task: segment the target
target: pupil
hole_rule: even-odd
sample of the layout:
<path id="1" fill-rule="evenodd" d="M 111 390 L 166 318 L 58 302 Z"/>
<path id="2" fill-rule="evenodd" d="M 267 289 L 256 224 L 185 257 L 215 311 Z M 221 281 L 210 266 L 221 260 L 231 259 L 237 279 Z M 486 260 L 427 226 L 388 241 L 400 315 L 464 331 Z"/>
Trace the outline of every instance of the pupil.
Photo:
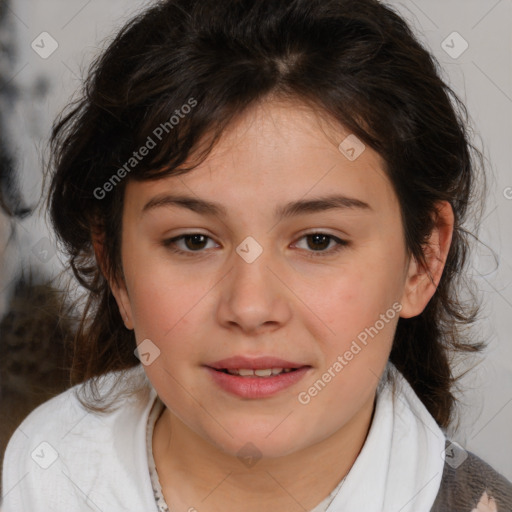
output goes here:
<path id="1" fill-rule="evenodd" d="M 315 234 L 311 235 L 307 235 L 309 239 L 313 239 L 315 244 L 320 240 L 322 239 L 327 243 L 322 244 L 322 248 L 321 246 L 320 249 L 328 247 L 329 243 L 329 236 L 321 234 Z M 318 250 L 318 245 L 316 247 Z"/>
<path id="2" fill-rule="evenodd" d="M 206 238 L 205 235 L 199 234 L 195 234 L 197 235 L 190 235 L 186 237 L 186 242 L 187 248 L 192 249 L 200 249 L 204 247 L 198 247 L 190 246 L 194 244 L 194 243 L 199 243 L 199 245 L 204 245 L 204 239 Z M 192 244 L 189 244 L 190 240 L 193 240 Z M 201 241 L 198 242 L 198 239 L 203 239 L 201 243 Z"/>

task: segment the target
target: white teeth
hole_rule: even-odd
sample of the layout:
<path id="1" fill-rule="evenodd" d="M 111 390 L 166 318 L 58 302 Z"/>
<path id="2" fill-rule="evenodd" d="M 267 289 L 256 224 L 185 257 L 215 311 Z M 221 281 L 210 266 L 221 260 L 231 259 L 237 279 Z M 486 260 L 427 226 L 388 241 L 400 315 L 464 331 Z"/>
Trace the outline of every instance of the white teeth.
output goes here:
<path id="1" fill-rule="evenodd" d="M 259 369 L 255 370 L 251 369 L 227 369 L 227 372 L 232 375 L 247 376 L 270 377 L 282 373 L 287 373 L 293 370 L 289 368 L 284 369 L 282 368 L 270 368 L 268 369 Z"/>
<path id="2" fill-rule="evenodd" d="M 272 369 L 259 369 L 254 371 L 254 374 L 260 377 L 268 377 L 272 375 Z"/>

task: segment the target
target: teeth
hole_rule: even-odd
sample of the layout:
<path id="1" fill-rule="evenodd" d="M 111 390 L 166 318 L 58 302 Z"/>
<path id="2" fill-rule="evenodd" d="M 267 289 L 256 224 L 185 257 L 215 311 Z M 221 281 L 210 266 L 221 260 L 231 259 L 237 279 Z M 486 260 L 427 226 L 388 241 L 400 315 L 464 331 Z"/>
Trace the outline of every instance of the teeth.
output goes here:
<path id="1" fill-rule="evenodd" d="M 260 377 L 268 377 L 272 375 L 272 369 L 259 369 L 254 371 L 254 374 Z"/>
<path id="2" fill-rule="evenodd" d="M 270 368 L 268 369 L 259 369 L 255 370 L 249 369 L 227 369 L 227 372 L 232 375 L 247 376 L 270 377 L 282 373 L 287 373 L 293 370 L 289 368 L 284 369 L 282 368 Z"/>

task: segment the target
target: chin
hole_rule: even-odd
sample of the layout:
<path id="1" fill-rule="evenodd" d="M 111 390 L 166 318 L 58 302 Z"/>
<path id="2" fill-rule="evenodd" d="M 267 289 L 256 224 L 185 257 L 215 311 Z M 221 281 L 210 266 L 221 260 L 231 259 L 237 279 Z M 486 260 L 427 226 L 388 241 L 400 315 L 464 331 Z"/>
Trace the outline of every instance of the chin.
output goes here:
<path id="1" fill-rule="evenodd" d="M 279 427 L 275 430 L 275 423 L 272 428 L 257 429 L 249 427 L 237 430 L 226 425 L 226 429 L 234 436 L 232 437 L 225 435 L 222 439 L 214 438 L 210 438 L 210 442 L 218 449 L 230 456 L 239 458 L 243 462 L 247 460 L 255 461 L 264 458 L 272 459 L 287 456 L 301 449 L 304 442 L 304 432 L 297 429 L 296 434 L 290 431 L 289 427 L 278 433 Z"/>

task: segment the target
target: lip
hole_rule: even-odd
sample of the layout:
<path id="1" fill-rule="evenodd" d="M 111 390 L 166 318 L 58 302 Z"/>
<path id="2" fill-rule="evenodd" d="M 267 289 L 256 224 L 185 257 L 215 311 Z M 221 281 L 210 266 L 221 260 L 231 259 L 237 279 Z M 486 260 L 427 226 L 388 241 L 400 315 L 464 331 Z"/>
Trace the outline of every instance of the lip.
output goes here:
<path id="1" fill-rule="evenodd" d="M 253 358 L 242 356 L 234 356 L 204 366 L 214 383 L 225 391 L 238 397 L 249 399 L 259 399 L 273 396 L 281 391 L 294 385 L 302 379 L 312 368 L 311 366 L 274 357 L 264 356 Z M 294 371 L 269 377 L 247 376 L 243 377 L 226 373 L 220 370 L 247 369 L 257 370 L 270 368 L 294 368 Z"/>
<path id="2" fill-rule="evenodd" d="M 248 399 L 259 399 L 273 396 L 283 390 L 292 386 L 301 380 L 311 368 L 310 366 L 304 366 L 296 370 L 288 373 L 284 373 L 270 377 L 242 377 L 237 375 L 233 375 L 208 367 L 206 369 L 215 383 L 226 392 L 236 396 Z"/>
<path id="3" fill-rule="evenodd" d="M 262 356 L 254 358 L 250 358 L 245 356 L 236 356 L 210 363 L 205 366 L 216 370 L 229 369 L 251 369 L 255 370 L 259 369 L 280 368 L 301 368 L 307 366 L 301 363 L 288 361 L 279 358 L 267 356 Z"/>

